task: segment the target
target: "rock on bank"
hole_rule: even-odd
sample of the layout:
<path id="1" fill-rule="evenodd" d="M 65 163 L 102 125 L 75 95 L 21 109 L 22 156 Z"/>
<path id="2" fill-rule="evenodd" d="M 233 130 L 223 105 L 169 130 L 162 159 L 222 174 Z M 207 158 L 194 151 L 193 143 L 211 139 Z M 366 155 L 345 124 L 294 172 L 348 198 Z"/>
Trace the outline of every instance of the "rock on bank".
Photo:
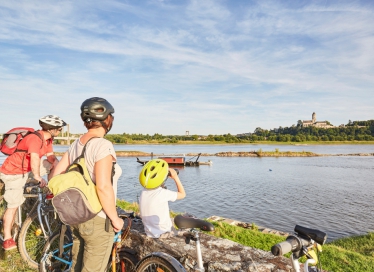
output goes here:
<path id="1" fill-rule="evenodd" d="M 239 271 L 262 272 L 285 272 L 291 271 L 291 264 L 289 259 L 282 257 L 275 257 L 269 252 L 241 245 L 232 241 L 211 236 L 201 232 L 201 247 L 205 271 Z M 183 264 L 187 271 L 194 271 L 193 268 L 196 262 L 195 242 L 191 241 L 189 245 L 185 243 L 184 237 L 174 237 L 166 239 L 156 239 L 150 238 L 145 235 L 142 223 L 139 221 L 133 223 L 131 231 L 128 238 L 124 242 L 124 246 L 128 247 L 136 251 L 138 257 L 142 258 L 152 252 L 164 252 L 173 256 Z"/>

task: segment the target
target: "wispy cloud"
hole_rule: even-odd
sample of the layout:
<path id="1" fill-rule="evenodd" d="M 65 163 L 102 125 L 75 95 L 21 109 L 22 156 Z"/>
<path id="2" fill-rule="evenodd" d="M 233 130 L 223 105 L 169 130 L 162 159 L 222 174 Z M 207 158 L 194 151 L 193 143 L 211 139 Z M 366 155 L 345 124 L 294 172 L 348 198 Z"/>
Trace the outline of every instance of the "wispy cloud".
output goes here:
<path id="1" fill-rule="evenodd" d="M 283 2 L 275 1 L 154 1 L 129 2 L 113 1 L 86 1 L 0 2 L 0 90 L 18 95 L 4 97 L 3 108 L 14 116 L 19 125 L 35 123 L 40 116 L 51 113 L 59 114 L 71 124 L 73 130 L 83 130 L 79 116 L 79 106 L 84 99 L 91 96 L 104 96 L 115 104 L 117 117 L 114 132 L 181 134 L 186 130 L 199 134 L 239 133 L 253 130 L 257 127 L 269 128 L 292 125 L 299 119 L 309 119 L 312 112 L 317 112 L 318 116 L 335 124 L 346 123 L 348 119 L 357 120 L 371 119 L 374 99 L 371 92 L 374 81 L 374 56 L 371 51 L 374 46 L 374 6 L 370 2 L 342 1 Z M 0 130 L 4 131 L 15 125 L 14 121 L 7 118 L 1 122 Z M 32 101 L 33 109 L 26 107 Z"/>

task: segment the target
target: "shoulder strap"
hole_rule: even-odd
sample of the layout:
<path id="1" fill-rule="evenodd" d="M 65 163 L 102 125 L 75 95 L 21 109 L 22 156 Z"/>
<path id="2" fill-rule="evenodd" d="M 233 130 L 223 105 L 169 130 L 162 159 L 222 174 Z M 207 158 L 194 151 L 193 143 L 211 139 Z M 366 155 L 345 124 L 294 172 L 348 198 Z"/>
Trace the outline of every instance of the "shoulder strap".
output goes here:
<path id="1" fill-rule="evenodd" d="M 67 169 L 66 172 L 70 172 L 68 171 L 79 169 L 78 171 L 81 173 L 86 183 L 89 184 L 89 182 L 91 182 L 95 184 L 95 182 L 93 182 L 88 172 L 85 161 L 85 157 L 84 157 L 86 149 L 87 144 L 94 138 L 100 138 L 98 137 L 93 137 L 89 139 L 84 146 L 83 151 L 82 149 L 81 155 L 76 158 L 73 163 L 70 164 Z"/>
<path id="2" fill-rule="evenodd" d="M 91 140 L 95 138 L 100 138 L 98 137 L 93 137 L 89 139 L 84 146 L 83 151 L 82 149 L 81 155 L 77 157 L 74 161 L 74 163 L 78 162 L 79 159 L 84 158 L 85 153 L 87 145 Z"/>
<path id="3" fill-rule="evenodd" d="M 34 134 L 38 136 L 41 140 L 42 141 L 40 149 L 41 148 L 43 147 L 44 140 L 42 136 L 38 131 L 35 131 L 31 133 L 28 135 L 33 134 Z"/>
<path id="4" fill-rule="evenodd" d="M 35 132 L 31 132 L 24 136 L 22 140 L 26 138 L 28 136 L 32 134 L 33 134 L 37 135 L 40 139 L 41 140 L 41 144 L 40 149 L 43 147 L 44 141 L 43 137 L 42 136 L 38 131 L 33 131 Z M 13 152 L 27 152 L 27 150 L 23 150 L 16 148 L 17 149 Z"/>

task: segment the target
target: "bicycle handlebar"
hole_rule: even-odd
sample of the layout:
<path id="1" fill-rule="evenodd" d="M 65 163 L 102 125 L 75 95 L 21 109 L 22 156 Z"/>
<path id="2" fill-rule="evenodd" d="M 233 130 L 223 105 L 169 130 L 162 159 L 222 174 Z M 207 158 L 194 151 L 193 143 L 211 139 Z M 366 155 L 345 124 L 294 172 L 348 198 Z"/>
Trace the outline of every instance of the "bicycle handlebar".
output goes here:
<path id="1" fill-rule="evenodd" d="M 291 235 L 286 238 L 286 241 L 281 242 L 273 246 L 271 249 L 272 254 L 276 256 L 280 256 L 286 254 L 290 252 L 297 252 L 301 250 L 305 246 L 307 247 L 311 245 L 315 242 L 323 246 L 327 238 L 327 234 L 321 231 L 300 226 L 296 224 L 295 229 L 296 235 Z"/>
<path id="2" fill-rule="evenodd" d="M 286 241 L 281 242 L 273 246 L 272 245 L 271 251 L 274 256 L 279 256 L 284 255 L 290 252 L 295 252 L 300 251 L 303 246 L 308 246 L 312 243 L 309 241 L 296 236 L 291 235 L 287 237 Z"/>

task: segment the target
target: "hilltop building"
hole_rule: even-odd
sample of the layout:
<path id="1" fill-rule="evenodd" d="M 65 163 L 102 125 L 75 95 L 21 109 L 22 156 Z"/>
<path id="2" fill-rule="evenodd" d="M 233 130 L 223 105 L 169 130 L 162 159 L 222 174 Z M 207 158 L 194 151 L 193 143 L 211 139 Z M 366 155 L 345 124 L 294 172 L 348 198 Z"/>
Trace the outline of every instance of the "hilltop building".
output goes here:
<path id="1" fill-rule="evenodd" d="M 317 121 L 316 117 L 316 113 L 314 111 L 312 115 L 312 120 L 303 120 L 301 124 L 303 128 L 304 127 L 307 127 L 312 126 L 320 128 L 331 128 L 336 127 L 331 125 L 326 121 Z"/>

